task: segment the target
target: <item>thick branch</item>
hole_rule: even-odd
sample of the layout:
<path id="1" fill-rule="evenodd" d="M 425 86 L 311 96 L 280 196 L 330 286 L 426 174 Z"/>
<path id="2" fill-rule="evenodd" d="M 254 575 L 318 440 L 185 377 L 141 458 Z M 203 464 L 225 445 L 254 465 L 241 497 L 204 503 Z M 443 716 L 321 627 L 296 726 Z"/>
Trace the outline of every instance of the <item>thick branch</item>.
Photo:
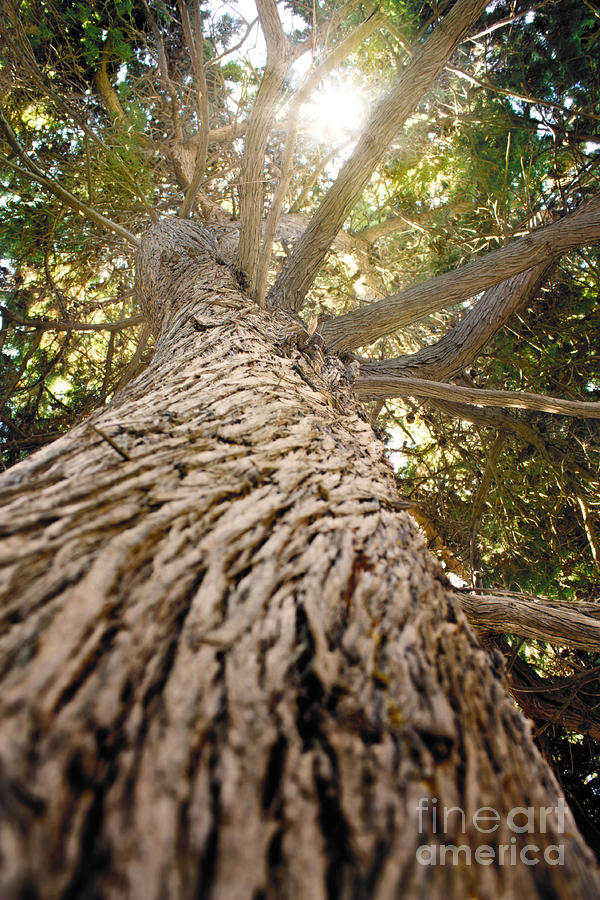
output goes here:
<path id="1" fill-rule="evenodd" d="M 343 167 L 336 181 L 324 199 L 270 294 L 270 305 L 293 309 L 299 309 L 322 264 L 335 236 L 340 230 L 349 213 L 361 194 L 371 175 L 397 133 L 436 78 L 455 48 L 465 35 L 471 24 L 475 22 L 485 7 L 485 0 L 459 0 L 403 71 L 395 87 L 376 107 L 353 153 Z"/>
<path id="2" fill-rule="evenodd" d="M 438 399 L 483 406 L 506 408 L 518 408 L 541 412 L 586 418 L 600 419 L 600 403 L 581 401 L 570 401 L 538 394 L 464 387 L 456 385 L 400 376 L 359 375 L 353 385 L 357 393 L 363 400 L 377 400 L 382 398 L 411 396 L 426 399 Z"/>
<path id="3" fill-rule="evenodd" d="M 477 627 L 527 638 L 592 652 L 600 653 L 600 611 L 596 605 L 587 603 L 554 603 L 541 598 L 536 600 L 506 595 L 461 593 L 457 595 L 464 612 L 471 624 Z"/>
<path id="4" fill-rule="evenodd" d="M 267 60 L 263 76 L 248 122 L 244 152 L 240 175 L 240 240 L 236 265 L 242 282 L 251 296 L 256 297 L 261 229 L 264 200 L 264 162 L 268 139 L 276 114 L 276 104 L 280 96 L 285 77 L 295 54 L 284 35 L 274 0 L 258 0 L 257 7 L 267 46 Z"/>
<path id="5" fill-rule="evenodd" d="M 196 19 L 195 38 L 192 32 L 189 14 L 185 0 L 178 0 L 183 29 L 188 46 L 193 69 L 198 103 L 198 112 L 200 120 L 200 129 L 197 142 L 194 172 L 179 212 L 180 217 L 186 218 L 190 213 L 206 168 L 209 139 L 209 111 L 208 94 L 203 54 L 203 41 L 201 17 L 198 8 L 196 12 Z"/>
<path id="6" fill-rule="evenodd" d="M 267 54 L 276 57 L 285 55 L 288 46 L 288 42 L 282 27 L 275 0 L 256 0 L 256 5 L 259 18 L 260 26 L 264 36 L 267 48 Z"/>
<path id="7" fill-rule="evenodd" d="M 156 47 L 157 52 L 159 69 L 162 81 L 170 99 L 171 113 L 175 136 L 179 141 L 183 141 L 183 134 L 180 115 L 179 104 L 175 87 L 169 73 L 169 67 L 164 42 L 157 23 L 151 10 L 147 0 L 140 0 L 148 24 L 152 32 Z"/>
<path id="8" fill-rule="evenodd" d="M 381 25 L 385 17 L 381 14 L 372 13 L 364 22 L 334 48 L 318 65 L 295 94 L 288 110 L 287 131 L 282 157 L 280 177 L 274 190 L 265 225 L 262 245 L 259 258 L 256 288 L 257 301 L 263 305 L 268 273 L 271 260 L 273 242 L 283 203 L 289 187 L 293 170 L 293 162 L 298 130 L 298 121 L 301 108 L 321 80 L 335 68 L 375 30 Z"/>
<path id="9" fill-rule="evenodd" d="M 594 243 L 600 240 L 600 198 L 596 197 L 589 203 L 585 212 L 576 211 L 549 225 L 535 230 L 523 237 L 514 240 L 506 246 L 475 259 L 456 270 L 448 272 L 371 305 L 327 321 L 322 328 L 322 334 L 329 347 L 338 351 L 351 349 L 368 344 L 435 311 L 452 305 L 528 269 L 547 264 L 565 252 L 577 246 Z"/>
<path id="10" fill-rule="evenodd" d="M 105 43 L 100 52 L 100 60 L 95 75 L 95 83 L 97 91 L 112 119 L 117 120 L 124 118 L 124 112 L 118 95 L 111 83 L 108 74 L 107 64 L 110 53 L 110 44 L 108 39 Z"/>
<path id="11" fill-rule="evenodd" d="M 456 376 L 477 357 L 480 352 L 501 329 L 516 311 L 531 302 L 537 293 L 542 281 L 553 264 L 542 263 L 487 290 L 473 308 L 467 312 L 461 321 L 434 344 L 409 355 L 383 360 L 361 360 L 361 374 L 400 375 L 436 380 L 443 380 Z"/>

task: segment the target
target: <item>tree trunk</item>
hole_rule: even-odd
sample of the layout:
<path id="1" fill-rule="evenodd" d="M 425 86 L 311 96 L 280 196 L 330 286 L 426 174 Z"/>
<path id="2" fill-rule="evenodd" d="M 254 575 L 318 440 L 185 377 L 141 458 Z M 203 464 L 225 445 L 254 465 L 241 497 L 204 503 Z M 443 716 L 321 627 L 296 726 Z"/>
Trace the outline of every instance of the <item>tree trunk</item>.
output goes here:
<path id="1" fill-rule="evenodd" d="M 153 364 L 106 408 L 3 475 L 0 738 L 1 898 L 292 898 L 593 898 L 600 894 L 595 866 L 568 813 L 551 812 L 544 828 L 542 808 L 558 806 L 557 784 L 530 740 L 529 727 L 505 693 L 502 665 L 480 647 L 396 492 L 393 473 L 346 380 L 344 369 L 286 313 L 265 314 L 240 293 L 228 268 L 215 263 L 211 237 L 182 221 L 154 226 L 142 243 L 138 274 L 143 308 L 158 334 Z M 417 849 L 461 844 L 460 864 L 423 865 Z M 477 845 L 508 846 L 503 864 L 464 863 Z M 534 807 L 534 833 L 513 832 L 509 812 L 516 807 Z M 499 814 L 495 831 L 472 816 L 485 805 Z M 450 806 L 464 809 L 465 823 L 455 810 L 444 828 L 443 814 Z M 539 864 L 523 864 L 518 856 L 523 847 Z M 564 865 L 544 862 L 545 848 L 551 862 L 562 847 Z"/>

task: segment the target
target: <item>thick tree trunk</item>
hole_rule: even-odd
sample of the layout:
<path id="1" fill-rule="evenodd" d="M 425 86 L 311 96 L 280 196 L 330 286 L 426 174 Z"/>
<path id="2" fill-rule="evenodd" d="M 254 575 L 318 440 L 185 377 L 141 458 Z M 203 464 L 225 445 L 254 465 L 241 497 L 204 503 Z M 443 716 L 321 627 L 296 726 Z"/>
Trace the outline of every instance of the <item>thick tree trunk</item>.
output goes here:
<path id="1" fill-rule="evenodd" d="M 408 514 L 402 511 L 384 451 L 353 399 L 340 362 L 324 355 L 291 318 L 277 311 L 267 316 L 240 294 L 227 267 L 215 264 L 210 239 L 183 221 L 154 227 L 142 244 L 139 293 L 158 334 L 155 361 L 111 405 L 3 475 L 0 738 L 1 898 L 296 898 L 592 898 L 600 895 L 597 871 L 569 816 L 540 812 L 560 801 L 556 782 L 532 744 L 528 726 L 505 693 L 501 665 L 481 649 Z M 417 849 L 461 844 L 460 864 L 422 865 Z M 534 807 L 534 833 L 511 831 L 511 809 Z M 465 862 L 479 844 L 505 857 L 502 863 Z M 485 805 L 499 814 L 495 830 L 472 816 Z M 544 863 L 544 851 L 557 844 L 565 864 Z M 523 847 L 539 864 L 523 864 L 518 856 Z"/>

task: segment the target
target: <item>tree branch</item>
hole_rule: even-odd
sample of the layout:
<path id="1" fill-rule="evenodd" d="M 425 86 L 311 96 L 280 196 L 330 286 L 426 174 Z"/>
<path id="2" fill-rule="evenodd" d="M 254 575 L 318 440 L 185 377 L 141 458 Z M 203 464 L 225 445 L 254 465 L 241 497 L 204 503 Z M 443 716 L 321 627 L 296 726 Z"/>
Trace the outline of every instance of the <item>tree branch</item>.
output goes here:
<path id="1" fill-rule="evenodd" d="M 255 0 L 259 19 L 260 26 L 264 36 L 267 48 L 267 55 L 276 58 L 284 56 L 288 49 L 289 45 L 282 26 L 275 0 Z"/>
<path id="2" fill-rule="evenodd" d="M 178 5 L 180 12 L 184 34 L 188 45 L 193 70 L 198 102 L 198 112 L 200 120 L 200 129 L 197 143 L 194 170 L 190 184 L 185 193 L 184 199 L 179 212 L 180 217 L 185 218 L 189 216 L 201 182 L 202 176 L 206 169 L 206 165 L 209 141 L 210 115 L 208 99 L 208 94 L 204 62 L 202 25 L 199 7 L 196 8 L 195 37 L 192 33 L 192 29 L 188 10 L 185 0 L 178 0 Z"/>
<path id="3" fill-rule="evenodd" d="M 39 332 L 33 336 L 31 344 L 25 354 L 19 367 L 12 377 L 8 381 L 3 394 L 0 398 L 0 411 L 2 411 L 6 402 L 10 397 L 13 391 L 17 386 L 26 370 L 29 362 L 38 348 L 43 334 Z"/>
<path id="4" fill-rule="evenodd" d="M 469 529 L 470 533 L 469 544 L 470 562 L 473 584 L 477 585 L 481 584 L 481 562 L 478 545 L 478 536 L 486 498 L 493 480 L 498 483 L 496 464 L 504 443 L 506 436 L 504 432 L 498 432 L 487 456 L 486 466 L 478 487 L 471 510 L 470 525 Z"/>
<path id="5" fill-rule="evenodd" d="M 534 299 L 542 282 L 554 264 L 541 264 L 488 289 L 483 296 L 464 316 L 461 321 L 435 343 L 412 354 L 383 360 L 361 360 L 361 374 L 398 375 L 436 380 L 442 380 L 455 377 L 478 356 L 480 352 L 501 329 L 516 311 L 524 307 Z"/>
<path id="6" fill-rule="evenodd" d="M 300 191 L 290 208 L 290 213 L 295 213 L 300 212 L 311 191 L 318 179 L 332 159 L 336 157 L 344 148 L 350 142 L 347 138 L 342 143 L 337 145 L 318 162 L 313 171 L 308 174 L 303 180 Z"/>
<path id="7" fill-rule="evenodd" d="M 17 33 L 16 41 L 0 20 L 0 33 L 14 55 L 23 61 L 29 75 L 41 89 L 56 105 L 60 109 L 68 115 L 71 120 L 77 124 L 85 136 L 100 148 L 116 165 L 129 185 L 133 193 L 140 201 L 146 211 L 153 221 L 158 221 L 158 215 L 149 203 L 126 164 L 117 152 L 106 144 L 89 125 L 84 118 L 73 105 L 66 100 L 64 96 L 56 92 L 53 86 L 40 70 L 29 40 L 23 29 L 18 12 L 14 8 L 13 3 L 3 3 L 3 8 L 7 10 L 7 17 L 11 22 Z"/>
<path id="8" fill-rule="evenodd" d="M 471 575 L 460 560 L 454 553 L 440 533 L 434 521 L 420 504 L 416 503 L 408 508 L 408 511 L 415 520 L 426 537 L 428 547 L 444 564 L 446 569 L 453 572 L 467 584 L 471 582 Z"/>
<path id="9" fill-rule="evenodd" d="M 15 324 L 41 331 L 87 331 L 98 332 L 103 331 L 116 332 L 140 324 L 144 317 L 140 314 L 113 322 L 89 323 L 67 320 L 54 321 L 45 319 L 32 319 L 18 314 L 4 306 L 0 306 L 0 314 Z"/>
<path id="10" fill-rule="evenodd" d="M 273 241 L 286 194 L 288 190 L 293 170 L 293 161 L 297 138 L 299 117 L 301 108 L 322 79 L 334 69 L 376 29 L 383 23 L 386 17 L 379 13 L 372 13 L 369 17 L 327 55 L 308 76 L 304 84 L 297 90 L 289 107 L 287 121 L 287 133 L 283 152 L 279 178 L 273 194 L 264 229 L 263 244 L 260 251 L 256 283 L 256 298 L 262 306 L 264 302 L 268 271 L 271 261 Z"/>
<path id="11" fill-rule="evenodd" d="M 316 35 L 311 35 L 311 41 L 314 37 L 313 46 L 313 52 L 315 47 L 326 47 L 330 35 L 335 33 L 339 27 L 361 4 L 364 0 L 346 0 L 338 6 L 334 8 L 330 14 L 319 26 Z"/>
<path id="12" fill-rule="evenodd" d="M 148 24 L 152 32 L 156 46 L 158 57 L 158 64 L 161 77 L 168 94 L 171 106 L 171 114 L 175 136 L 178 141 L 183 141 L 183 134 L 180 115 L 179 104 L 175 87 L 170 77 L 167 57 L 164 44 L 160 30 L 148 3 L 147 0 L 140 0 Z"/>
<path id="13" fill-rule="evenodd" d="M 545 641 L 562 646 L 600 653 L 600 610 L 595 604 L 571 602 L 562 603 L 550 601 L 543 598 L 531 598 L 500 593 L 461 593 L 455 595 L 472 625 L 506 634 L 512 634 L 533 640 Z"/>
<path id="14" fill-rule="evenodd" d="M 436 409 L 443 414 L 486 427 L 492 428 L 517 435 L 521 440 L 536 448 L 544 460 L 549 460 L 548 449 L 544 441 L 537 431 L 522 419 L 497 408 L 486 408 L 473 406 L 463 403 L 435 400 L 429 400 L 428 405 Z"/>
<path id="15" fill-rule="evenodd" d="M 583 401 L 570 401 L 538 394 L 464 387 L 417 378 L 398 376 L 359 375 L 354 383 L 354 388 L 359 397 L 364 400 L 377 400 L 383 398 L 412 396 L 424 399 L 437 399 L 482 406 L 505 408 L 518 408 L 547 413 L 588 418 L 600 419 L 600 403 Z"/>
<path id="16" fill-rule="evenodd" d="M 598 670 L 585 670 L 569 678 L 552 679 L 540 677 L 533 667 L 517 656 L 508 672 L 509 687 L 524 714 L 535 720 L 552 723 L 573 731 L 588 735 L 596 740 L 600 740 L 600 718 L 589 697 L 579 696 L 590 681 L 598 681 Z M 597 702 L 597 693 L 594 691 L 594 706 Z M 498 646 L 503 646 L 506 642 L 498 640 Z"/>
<path id="17" fill-rule="evenodd" d="M 600 568 L 600 544 L 592 516 L 591 516 L 587 502 L 579 485 L 574 484 L 574 492 L 581 517 L 584 529 L 592 555 L 596 567 Z"/>
<path id="18" fill-rule="evenodd" d="M 104 216 L 96 210 L 81 201 L 58 183 L 47 177 L 43 173 L 22 150 L 17 142 L 19 156 L 28 168 L 22 168 L 0 153 L 0 161 L 14 171 L 43 185 L 49 191 L 60 199 L 68 206 L 83 215 L 91 221 L 100 226 L 116 233 L 134 247 L 139 247 L 139 240 L 127 229 Z M 6 121 L 0 108 L 0 124 L 4 127 Z"/>
<path id="19" fill-rule="evenodd" d="M 249 117 L 240 175 L 240 239 L 236 264 L 240 282 L 251 296 L 256 297 L 261 228 L 264 203 L 264 162 L 268 139 L 276 114 L 276 107 L 289 67 L 300 51 L 296 48 L 292 48 L 284 34 L 274 0 L 257 0 L 257 10 L 267 46 L 267 61 L 257 95 Z"/>
<path id="20" fill-rule="evenodd" d="M 108 112 L 113 120 L 124 119 L 124 112 L 117 93 L 113 87 L 109 79 L 107 65 L 110 52 L 110 37 L 108 37 L 100 51 L 100 56 L 98 66 L 95 73 L 94 80 L 97 92 L 103 101 Z"/>
<path id="21" fill-rule="evenodd" d="M 480 79 L 461 69 L 453 66 L 447 65 L 446 70 L 468 81 L 472 84 L 509 98 L 517 100 L 521 102 L 533 105 L 548 108 L 560 113 L 567 119 L 571 120 L 576 116 L 585 118 L 596 121 L 600 121 L 600 115 L 588 113 L 572 108 L 566 108 L 548 101 L 518 93 L 512 90 L 504 89 L 494 83 Z"/>
<path id="22" fill-rule="evenodd" d="M 528 269 L 548 263 L 574 247 L 597 242 L 600 238 L 600 195 L 587 203 L 585 211 L 578 210 L 565 216 L 555 223 L 539 228 L 499 249 L 486 254 L 453 271 L 448 272 L 373 304 L 327 321 L 322 327 L 322 334 L 330 349 L 343 351 L 366 345 L 435 311 L 452 305 Z"/>
<path id="23" fill-rule="evenodd" d="M 295 310 L 299 309 L 324 260 L 332 242 L 393 139 L 442 69 L 455 48 L 485 8 L 485 0 L 459 0 L 405 68 L 396 85 L 385 98 L 378 103 L 354 151 L 342 168 L 338 177 L 328 192 L 269 295 L 271 305 Z"/>
<path id="24" fill-rule="evenodd" d="M 402 228 L 411 227 L 411 222 L 402 216 L 391 216 L 383 221 L 364 228 L 359 231 L 354 233 L 356 237 L 368 242 L 372 243 L 383 237 L 395 232 Z"/>

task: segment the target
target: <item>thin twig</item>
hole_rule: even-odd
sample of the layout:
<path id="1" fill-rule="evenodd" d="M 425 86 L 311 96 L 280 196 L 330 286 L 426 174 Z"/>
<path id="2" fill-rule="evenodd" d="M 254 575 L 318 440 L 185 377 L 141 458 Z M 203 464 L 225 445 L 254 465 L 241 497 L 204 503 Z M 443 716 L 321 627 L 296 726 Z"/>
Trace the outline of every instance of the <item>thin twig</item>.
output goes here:
<path id="1" fill-rule="evenodd" d="M 88 423 L 87 427 L 95 432 L 111 446 L 124 460 L 129 461 L 131 460 L 131 457 L 123 450 L 118 446 L 114 440 L 103 431 L 92 424 Z"/>

